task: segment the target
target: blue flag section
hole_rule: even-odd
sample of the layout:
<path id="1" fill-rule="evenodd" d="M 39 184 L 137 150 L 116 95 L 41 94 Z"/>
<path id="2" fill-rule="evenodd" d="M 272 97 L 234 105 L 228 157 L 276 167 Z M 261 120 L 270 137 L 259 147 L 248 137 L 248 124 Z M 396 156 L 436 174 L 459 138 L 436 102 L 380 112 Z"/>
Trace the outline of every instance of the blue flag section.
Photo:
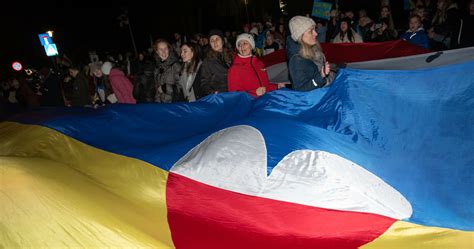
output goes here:
<path id="1" fill-rule="evenodd" d="M 11 118 L 17 122 L 46 126 L 87 144 L 103 150 L 142 160 L 168 171 L 178 160 L 212 134 L 225 128 L 241 125 L 251 126 L 261 132 L 266 144 L 268 176 L 285 156 L 296 150 L 321 150 L 346 158 L 374 174 L 398 191 L 406 198 L 413 208 L 413 213 L 406 221 L 422 225 L 470 231 L 474 230 L 474 79 L 474 61 L 442 67 L 409 71 L 385 71 L 342 69 L 330 87 L 309 92 L 298 92 L 286 90 L 274 91 L 254 100 L 244 93 L 228 93 L 209 96 L 195 103 L 172 104 L 114 105 L 99 109 L 44 109 L 33 114 L 25 114 Z"/>

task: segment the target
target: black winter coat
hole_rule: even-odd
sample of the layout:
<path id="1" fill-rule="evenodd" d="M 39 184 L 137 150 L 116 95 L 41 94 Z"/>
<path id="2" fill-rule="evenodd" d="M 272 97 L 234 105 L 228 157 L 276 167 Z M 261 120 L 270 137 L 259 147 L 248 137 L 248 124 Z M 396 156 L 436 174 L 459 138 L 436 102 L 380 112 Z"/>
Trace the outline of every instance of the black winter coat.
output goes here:
<path id="1" fill-rule="evenodd" d="M 217 56 L 219 57 L 207 57 L 203 62 L 201 66 L 197 77 L 196 78 L 195 83 L 197 90 L 196 94 L 196 98 L 200 98 L 213 93 L 218 92 L 228 92 L 227 81 L 227 72 L 230 66 L 230 62 L 225 61 L 222 55 Z"/>

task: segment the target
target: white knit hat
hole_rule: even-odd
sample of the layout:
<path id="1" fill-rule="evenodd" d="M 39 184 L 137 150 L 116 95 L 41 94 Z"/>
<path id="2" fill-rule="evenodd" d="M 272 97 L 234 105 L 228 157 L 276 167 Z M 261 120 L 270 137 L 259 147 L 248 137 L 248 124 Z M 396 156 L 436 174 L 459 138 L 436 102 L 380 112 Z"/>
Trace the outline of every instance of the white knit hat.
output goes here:
<path id="1" fill-rule="evenodd" d="M 294 41 L 298 41 L 304 33 L 305 32 L 316 25 L 316 24 L 313 19 L 303 16 L 295 16 L 290 20 L 289 24 L 289 28 L 291 33 L 291 36 Z"/>
<path id="2" fill-rule="evenodd" d="M 107 61 L 107 62 L 104 63 L 101 68 L 102 73 L 106 75 L 109 75 L 112 68 L 112 63 Z"/>
<path id="3" fill-rule="evenodd" d="M 241 40 L 245 40 L 245 41 L 249 42 L 253 50 L 254 48 L 255 50 L 255 43 L 254 39 L 252 35 L 247 33 L 244 33 L 240 34 L 237 38 L 236 43 L 236 47 L 238 47 L 238 45 Z"/>

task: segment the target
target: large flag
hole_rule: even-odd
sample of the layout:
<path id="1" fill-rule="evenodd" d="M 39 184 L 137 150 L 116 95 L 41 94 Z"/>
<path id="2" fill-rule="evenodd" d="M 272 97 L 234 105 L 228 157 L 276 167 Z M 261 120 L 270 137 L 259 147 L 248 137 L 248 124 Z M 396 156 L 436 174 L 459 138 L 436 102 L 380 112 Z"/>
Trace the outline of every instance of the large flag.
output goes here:
<path id="1" fill-rule="evenodd" d="M 359 62 L 351 63 L 347 64 L 347 67 L 358 69 L 389 70 L 409 70 L 427 68 L 431 68 L 453 64 L 458 64 L 474 60 L 474 47 L 467 47 L 469 48 L 454 49 L 423 54 L 392 58 Z"/>
<path id="2" fill-rule="evenodd" d="M 326 56 L 328 62 L 337 64 L 344 63 L 358 62 L 400 57 L 429 53 L 432 51 L 415 45 L 403 40 L 393 40 L 395 41 L 381 42 L 357 43 L 321 43 L 322 48 Z"/>
<path id="3" fill-rule="evenodd" d="M 445 50 L 442 61 L 440 58 L 433 63 L 419 63 L 426 58 L 423 56 L 431 51 L 401 40 L 392 41 L 373 43 L 322 43 L 321 45 L 327 60 L 333 64 L 338 64 L 351 63 L 350 67 L 362 69 L 394 69 L 398 68 L 403 69 L 415 69 L 421 67 L 430 67 L 448 64 L 455 62 L 472 60 L 472 50 L 461 51 L 457 54 L 445 55 L 451 53 Z M 260 58 L 266 67 L 270 82 L 274 83 L 285 82 L 289 81 L 286 50 L 282 49 Z M 444 59 L 448 57 L 452 59 Z"/>
<path id="4" fill-rule="evenodd" d="M 46 109 L 16 116 L 0 124 L 0 248 L 326 248 L 473 248 L 474 231 L 474 125 L 474 78 L 468 72 L 474 71 L 474 61 L 432 69 L 408 71 L 381 71 L 342 69 L 331 86 L 309 92 L 278 90 L 254 100 L 244 93 L 229 93 L 212 95 L 196 103 L 132 105 L 114 105 L 95 110 L 78 108 Z"/>
<path id="5" fill-rule="evenodd" d="M 359 43 L 321 43 L 321 46 L 328 62 L 336 64 L 360 62 L 384 59 L 410 56 L 424 54 L 431 52 L 430 50 L 414 45 L 403 40 L 393 40 L 395 41 L 381 42 Z M 284 49 L 282 49 L 261 58 L 261 59 L 266 66 L 270 66 L 287 60 L 287 56 Z"/>

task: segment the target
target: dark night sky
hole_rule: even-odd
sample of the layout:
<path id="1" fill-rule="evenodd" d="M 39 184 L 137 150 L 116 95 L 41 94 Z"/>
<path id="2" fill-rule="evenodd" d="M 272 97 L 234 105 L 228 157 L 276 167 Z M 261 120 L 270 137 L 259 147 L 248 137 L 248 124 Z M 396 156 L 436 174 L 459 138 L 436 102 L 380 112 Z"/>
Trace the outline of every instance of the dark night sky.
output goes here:
<path id="1" fill-rule="evenodd" d="M 0 23 L 3 36 L 1 44 L 0 72 L 0 78 L 12 73 L 11 62 L 17 60 L 21 62 L 27 67 L 37 67 L 42 64 L 50 62 L 38 40 L 38 34 L 50 30 L 55 30 L 53 39 L 61 53 L 66 53 L 73 61 L 86 60 L 89 50 L 123 51 L 125 49 L 132 51 L 132 46 L 127 28 L 120 28 L 116 19 L 121 12 L 121 7 L 128 7 L 134 34 L 139 50 L 145 50 L 150 43 L 150 36 L 154 39 L 161 37 L 170 38 L 173 31 L 195 33 L 201 27 L 204 34 L 211 28 L 233 25 L 236 19 L 231 16 L 244 0 L 206 0 L 196 1 L 192 0 L 170 1 L 158 1 L 136 1 L 121 1 L 93 3 L 82 2 L 42 1 L 34 6 L 28 5 L 3 8 L 0 12 Z M 301 14 L 311 11 L 312 0 L 288 1 L 290 15 Z M 278 0 L 248 0 L 255 5 L 250 7 L 250 11 L 257 14 L 259 6 L 265 6 L 273 4 L 277 7 Z M 357 9 L 361 6 L 369 6 L 376 0 L 345 0 L 346 6 Z M 237 14 L 244 18 L 243 7 Z M 222 8 L 229 13 L 223 14 Z"/>
<path id="2" fill-rule="evenodd" d="M 49 9 L 43 7 L 19 9 L 2 13 L 2 34 L 9 34 L 2 41 L 1 71 L 10 70 L 11 60 L 18 60 L 25 64 L 31 64 L 35 65 L 51 60 L 45 56 L 44 48 L 39 44 L 38 34 L 50 30 L 55 30 L 53 40 L 57 45 L 60 53 L 65 53 L 74 60 L 79 56 L 87 56 L 87 50 L 105 50 L 115 51 L 132 48 L 128 29 L 119 27 L 117 19 L 121 12 L 120 5 L 111 5 L 111 7 L 91 8 L 80 8 L 69 6 L 57 6 Z M 159 15 L 153 10 L 156 5 L 148 7 L 145 3 L 129 10 L 131 21 L 138 47 L 143 49 L 149 45 L 149 35 L 158 34 L 166 22 L 162 19 L 170 18 L 169 13 Z M 168 27 L 174 25 L 172 23 L 163 29 L 169 34 Z"/>

